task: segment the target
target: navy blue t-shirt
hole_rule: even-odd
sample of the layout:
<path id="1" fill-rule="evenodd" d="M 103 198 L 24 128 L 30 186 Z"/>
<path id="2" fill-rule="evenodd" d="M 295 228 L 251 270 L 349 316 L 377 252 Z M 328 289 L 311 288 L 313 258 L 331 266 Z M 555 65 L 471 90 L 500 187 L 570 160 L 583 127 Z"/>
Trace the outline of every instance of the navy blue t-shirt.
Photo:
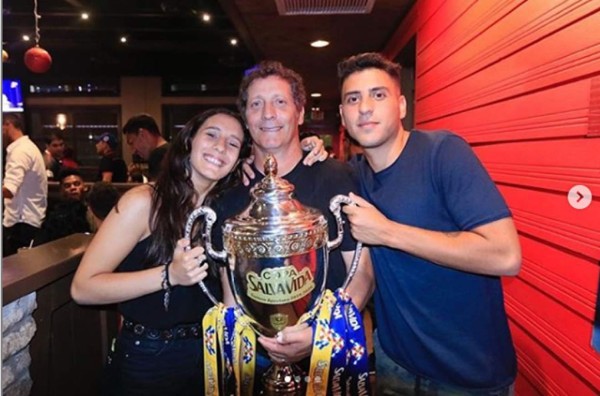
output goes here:
<path id="1" fill-rule="evenodd" d="M 370 252 L 376 278 L 375 303 L 378 333 L 383 348 L 394 361 L 417 375 L 471 389 L 494 389 L 510 385 L 516 377 L 516 359 L 505 312 L 500 278 L 469 273 L 442 266 L 390 247 L 372 246 Z M 444 131 L 426 133 L 416 130 L 411 132 L 405 148 L 397 160 L 389 167 L 377 173 L 373 172 L 364 157 L 357 159 L 356 164 L 362 196 L 372 203 L 386 216 L 396 222 L 421 228 L 443 232 L 464 231 L 510 216 L 510 212 L 495 185 L 467 143 L 457 135 Z"/>

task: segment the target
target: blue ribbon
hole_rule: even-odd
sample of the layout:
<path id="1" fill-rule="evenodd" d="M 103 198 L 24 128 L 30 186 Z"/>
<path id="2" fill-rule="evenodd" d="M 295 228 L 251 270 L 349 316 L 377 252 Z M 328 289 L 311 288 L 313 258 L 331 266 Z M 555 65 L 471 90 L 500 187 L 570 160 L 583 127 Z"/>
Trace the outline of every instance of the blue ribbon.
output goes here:
<path id="1" fill-rule="evenodd" d="M 224 322 L 222 352 L 225 361 L 225 365 L 223 375 L 223 394 L 229 394 L 228 392 L 233 390 L 235 394 L 235 389 L 230 389 L 231 387 L 235 387 L 236 383 L 233 368 L 233 361 L 234 353 L 233 348 L 234 342 L 233 340 L 235 332 L 234 331 L 236 319 L 236 312 L 234 307 L 225 307 Z"/>
<path id="2" fill-rule="evenodd" d="M 367 395 L 371 394 L 369 375 L 368 355 L 362 317 L 359 310 L 352 302 L 348 294 L 339 288 L 335 294 L 336 300 L 329 324 L 333 345 L 331 360 L 330 377 L 328 389 L 328 395 Z"/>

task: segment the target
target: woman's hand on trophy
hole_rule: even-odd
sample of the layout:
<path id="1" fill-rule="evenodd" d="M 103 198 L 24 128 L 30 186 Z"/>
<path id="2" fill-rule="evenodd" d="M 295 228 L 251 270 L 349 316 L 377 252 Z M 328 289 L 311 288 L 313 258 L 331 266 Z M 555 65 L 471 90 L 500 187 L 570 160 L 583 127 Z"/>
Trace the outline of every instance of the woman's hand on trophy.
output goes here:
<path id="1" fill-rule="evenodd" d="M 169 268 L 169 278 L 170 282 L 173 286 L 178 285 L 188 286 L 197 283 L 205 278 L 208 274 L 208 266 L 204 252 L 204 248 L 200 246 L 195 247 L 190 249 L 190 240 L 183 238 L 178 241 L 173 255 L 173 259 Z"/>
<path id="2" fill-rule="evenodd" d="M 278 333 L 276 337 L 272 338 L 262 336 L 257 339 L 268 353 L 270 358 L 275 362 L 282 363 L 295 363 L 309 356 L 312 350 L 312 328 L 305 323 L 301 323 L 294 326 L 287 327 Z"/>

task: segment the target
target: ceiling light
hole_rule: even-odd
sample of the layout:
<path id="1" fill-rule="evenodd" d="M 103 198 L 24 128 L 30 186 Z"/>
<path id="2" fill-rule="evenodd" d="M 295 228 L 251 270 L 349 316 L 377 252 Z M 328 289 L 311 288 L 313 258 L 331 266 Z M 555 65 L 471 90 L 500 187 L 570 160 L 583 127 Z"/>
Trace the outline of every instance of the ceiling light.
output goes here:
<path id="1" fill-rule="evenodd" d="M 30 36 L 28 35 L 23 35 L 22 38 L 24 41 L 30 41 Z"/>
<path id="2" fill-rule="evenodd" d="M 313 92 L 315 93 L 311 93 L 310 96 L 314 98 L 317 98 L 322 96 L 322 94 L 317 92 Z"/>
<path id="3" fill-rule="evenodd" d="M 328 41 L 322 40 L 317 40 L 312 42 L 311 41 L 310 45 L 315 48 L 322 48 L 328 46 L 330 43 Z"/>
<path id="4" fill-rule="evenodd" d="M 123 36 L 120 38 L 120 42 L 122 43 L 126 43 L 127 41 L 127 37 Z"/>
<path id="5" fill-rule="evenodd" d="M 238 42 L 239 41 L 235 38 L 231 38 L 233 39 L 230 39 L 230 44 L 233 46 L 237 46 Z"/>
<path id="6" fill-rule="evenodd" d="M 89 18 L 89 14 L 87 12 L 83 12 L 81 15 L 81 19 L 86 20 L 90 19 Z"/>
<path id="7" fill-rule="evenodd" d="M 202 16 L 202 21 L 206 22 L 210 22 L 211 18 L 211 15 L 207 13 L 203 13 Z"/>
<path id="8" fill-rule="evenodd" d="M 58 113 L 56 117 L 56 125 L 60 130 L 64 130 L 66 127 L 67 119 L 66 114 L 62 113 Z"/>

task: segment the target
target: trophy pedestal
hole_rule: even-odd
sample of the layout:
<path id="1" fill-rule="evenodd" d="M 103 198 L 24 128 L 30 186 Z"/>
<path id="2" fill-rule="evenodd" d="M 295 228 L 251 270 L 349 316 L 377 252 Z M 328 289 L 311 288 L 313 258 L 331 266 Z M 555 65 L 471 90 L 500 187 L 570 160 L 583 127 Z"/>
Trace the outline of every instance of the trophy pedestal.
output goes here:
<path id="1" fill-rule="evenodd" d="M 304 379 L 304 373 L 298 366 L 291 364 L 273 364 L 262 377 L 263 386 L 263 390 L 262 394 L 267 396 L 276 395 L 288 395 L 299 396 L 304 395 L 306 385 Z"/>

